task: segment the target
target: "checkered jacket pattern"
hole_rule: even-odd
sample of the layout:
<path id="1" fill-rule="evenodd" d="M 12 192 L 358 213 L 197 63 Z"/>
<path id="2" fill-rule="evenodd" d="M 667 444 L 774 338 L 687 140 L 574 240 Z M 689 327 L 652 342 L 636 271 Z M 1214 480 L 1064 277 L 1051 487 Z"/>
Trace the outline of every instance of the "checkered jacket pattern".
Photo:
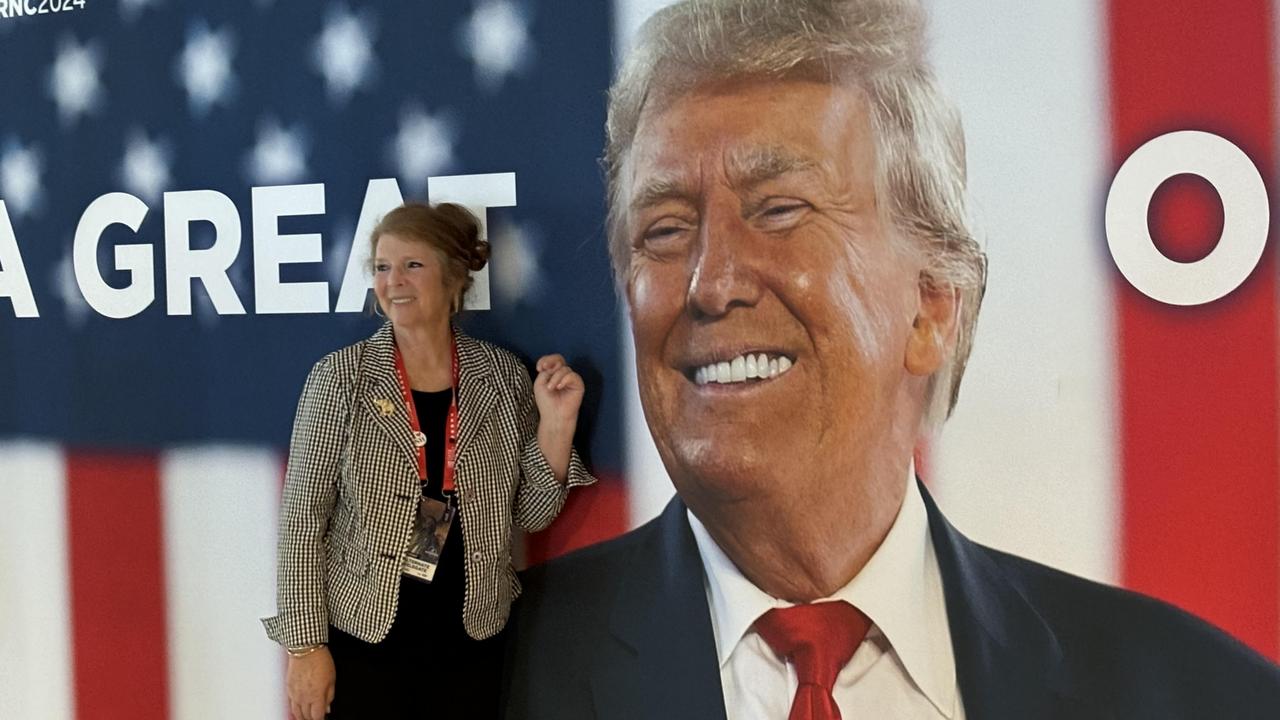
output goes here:
<path id="1" fill-rule="evenodd" d="M 389 322 L 367 339 L 327 355 L 313 367 L 302 391 L 293 428 L 282 504 L 278 550 L 278 615 L 263 620 L 269 638 L 289 648 L 327 642 L 329 624 L 368 642 L 378 642 L 388 634 L 397 610 L 401 570 L 411 538 L 420 490 L 408 413 L 395 371 L 393 331 Z M 459 354 L 459 444 L 455 475 L 464 548 L 466 585 L 463 619 L 467 632 L 477 640 L 493 636 L 504 626 L 520 587 L 511 562 L 512 523 L 532 532 L 546 527 L 561 510 L 570 487 L 594 483 L 575 450 L 571 455 L 567 486 L 557 482 L 536 441 L 537 413 L 528 370 L 512 353 L 456 331 Z M 387 400 L 394 404 L 394 413 L 383 413 Z"/>

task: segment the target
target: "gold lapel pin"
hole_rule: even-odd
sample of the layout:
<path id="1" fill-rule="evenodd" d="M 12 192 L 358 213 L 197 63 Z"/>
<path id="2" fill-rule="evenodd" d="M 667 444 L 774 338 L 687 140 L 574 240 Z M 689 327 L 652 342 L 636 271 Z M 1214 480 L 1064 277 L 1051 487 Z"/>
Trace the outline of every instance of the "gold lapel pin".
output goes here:
<path id="1" fill-rule="evenodd" d="M 394 405 L 391 400 L 380 398 L 373 401 L 375 405 L 383 417 L 388 417 L 394 413 L 395 409 Z"/>

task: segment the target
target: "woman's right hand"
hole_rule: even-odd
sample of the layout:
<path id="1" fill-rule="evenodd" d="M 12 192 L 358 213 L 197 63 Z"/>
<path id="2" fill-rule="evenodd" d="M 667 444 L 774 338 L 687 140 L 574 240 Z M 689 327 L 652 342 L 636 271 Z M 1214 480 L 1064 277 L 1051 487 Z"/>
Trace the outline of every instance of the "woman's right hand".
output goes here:
<path id="1" fill-rule="evenodd" d="M 295 720 L 324 720 L 334 696 L 336 671 L 332 657 L 327 647 L 323 646 L 302 657 L 288 657 L 286 684 L 291 716 Z"/>

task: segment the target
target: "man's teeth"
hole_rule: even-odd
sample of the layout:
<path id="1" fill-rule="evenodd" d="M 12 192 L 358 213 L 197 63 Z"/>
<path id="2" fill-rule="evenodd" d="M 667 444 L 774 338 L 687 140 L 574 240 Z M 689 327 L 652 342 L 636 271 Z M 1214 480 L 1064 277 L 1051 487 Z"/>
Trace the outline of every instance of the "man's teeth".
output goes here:
<path id="1" fill-rule="evenodd" d="M 723 384 L 742 382 L 752 379 L 766 379 L 775 377 L 784 373 L 792 367 L 792 361 L 784 356 L 771 357 L 763 353 L 740 355 L 731 360 L 708 364 L 695 370 L 695 381 L 697 385 L 704 385 L 713 382 Z"/>
<path id="2" fill-rule="evenodd" d="M 413 298 L 397 298 L 391 300 L 391 304 L 404 304 L 410 302 Z"/>

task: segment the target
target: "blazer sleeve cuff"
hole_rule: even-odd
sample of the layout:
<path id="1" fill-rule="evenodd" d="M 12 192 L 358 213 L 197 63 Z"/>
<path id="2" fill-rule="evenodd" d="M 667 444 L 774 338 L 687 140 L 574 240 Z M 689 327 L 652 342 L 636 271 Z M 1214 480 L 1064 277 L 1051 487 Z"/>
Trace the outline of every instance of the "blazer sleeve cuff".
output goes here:
<path id="1" fill-rule="evenodd" d="M 566 482 L 562 484 L 558 482 L 535 436 L 527 442 L 522 458 L 522 463 L 525 479 L 531 489 L 537 491 L 547 491 L 566 492 L 570 488 L 592 485 L 598 481 L 586 468 L 576 450 L 571 448 Z"/>
<path id="2" fill-rule="evenodd" d="M 284 615 L 280 614 L 272 617 L 261 619 L 268 638 L 285 648 L 295 648 L 328 643 L 328 624 L 324 621 L 291 622 Z"/>

